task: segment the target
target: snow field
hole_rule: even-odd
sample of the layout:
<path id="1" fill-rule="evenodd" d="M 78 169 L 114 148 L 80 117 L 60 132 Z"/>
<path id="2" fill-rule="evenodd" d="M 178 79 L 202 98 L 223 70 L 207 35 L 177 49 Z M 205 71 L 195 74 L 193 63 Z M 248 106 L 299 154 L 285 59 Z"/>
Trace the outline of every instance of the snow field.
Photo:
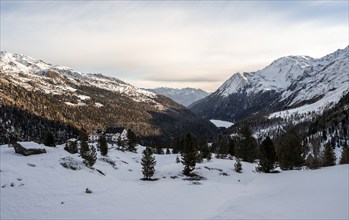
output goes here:
<path id="1" fill-rule="evenodd" d="M 243 163 L 243 173 L 239 174 L 233 171 L 234 161 L 213 159 L 197 165 L 195 172 L 208 179 L 199 181 L 188 181 L 181 175 L 182 163 L 175 163 L 177 154 L 163 155 L 155 155 L 157 163 L 155 176 L 159 181 L 141 181 L 142 176 L 140 161 L 144 147 L 138 145 L 138 153 L 124 152 L 114 149 L 110 146 L 108 158 L 115 161 L 117 170 L 104 161 L 98 160 L 94 167 L 106 174 L 105 176 L 84 166 L 81 170 L 69 170 L 59 164 L 60 158 L 70 156 L 79 161 L 83 160 L 76 154 L 72 155 L 63 150 L 64 145 L 55 148 L 45 147 L 32 142 L 21 142 L 24 147 L 46 148 L 47 154 L 34 155 L 26 157 L 15 153 L 13 148 L 8 148 L 7 145 L 0 146 L 1 172 L 1 209 L 0 219 L 67 219 L 211 219 L 348 219 L 348 186 L 349 166 L 345 165 L 319 169 L 314 171 L 308 170 L 282 172 L 278 174 L 264 174 L 255 172 L 255 164 Z M 87 187 L 92 190 L 92 194 L 84 193 Z"/>
<path id="2" fill-rule="evenodd" d="M 217 127 L 221 127 L 228 128 L 234 124 L 234 123 L 227 121 L 219 120 L 211 119 L 210 122 L 212 123 Z"/>

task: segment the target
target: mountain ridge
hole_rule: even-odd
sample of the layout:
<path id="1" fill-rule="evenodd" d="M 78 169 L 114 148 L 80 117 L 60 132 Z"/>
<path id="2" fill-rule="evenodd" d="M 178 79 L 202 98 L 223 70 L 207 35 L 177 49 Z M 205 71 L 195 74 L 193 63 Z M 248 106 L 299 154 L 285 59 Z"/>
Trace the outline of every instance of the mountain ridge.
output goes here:
<path id="1" fill-rule="evenodd" d="M 226 81 L 213 93 L 207 97 L 191 105 L 189 108 L 202 117 L 210 119 L 218 119 L 230 121 L 238 121 L 255 114 L 274 112 L 297 107 L 307 104 L 312 104 L 332 96 L 334 104 L 349 90 L 349 76 L 348 72 L 349 54 L 349 45 L 346 48 L 338 50 L 321 58 L 317 59 L 306 56 L 288 56 L 277 59 L 264 68 L 255 72 L 241 73 L 234 74 Z M 331 103 L 323 103 L 320 107 L 311 110 L 319 111 Z"/>
<path id="2" fill-rule="evenodd" d="M 203 98 L 210 94 L 201 89 L 193 88 L 188 87 L 180 89 L 165 87 L 157 87 L 159 88 L 149 89 L 147 90 L 151 91 L 155 93 L 166 96 L 170 98 L 178 103 L 183 105 L 187 107 L 198 100 Z"/>
<path id="3" fill-rule="evenodd" d="M 164 96 L 133 86 L 113 77 L 105 76 L 101 74 L 83 73 L 78 72 L 68 67 L 49 64 L 44 61 L 21 55 L 4 52 L 0 52 L 0 104 L 7 106 L 13 106 L 50 120 L 59 121 L 89 132 L 95 129 L 105 129 L 111 126 L 130 128 L 144 140 L 161 138 L 170 139 L 190 131 L 197 135 L 201 133 L 207 137 L 215 133 L 216 128 L 210 122 L 203 120 L 184 107 Z"/>

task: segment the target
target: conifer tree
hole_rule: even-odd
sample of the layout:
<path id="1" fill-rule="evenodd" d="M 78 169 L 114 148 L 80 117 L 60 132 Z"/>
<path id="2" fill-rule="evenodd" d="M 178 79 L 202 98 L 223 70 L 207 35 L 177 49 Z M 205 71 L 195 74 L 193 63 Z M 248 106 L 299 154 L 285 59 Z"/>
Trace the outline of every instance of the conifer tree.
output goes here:
<path id="1" fill-rule="evenodd" d="M 311 138 L 309 142 L 311 149 L 312 153 L 310 153 L 306 159 L 306 166 L 311 169 L 317 169 L 321 166 L 319 158 L 320 152 L 320 145 L 321 143 L 320 138 Z"/>
<path id="2" fill-rule="evenodd" d="M 296 129 L 294 128 L 289 128 L 284 137 L 280 143 L 279 144 L 278 153 L 279 151 L 279 157 L 278 155 L 279 160 L 280 168 L 284 170 L 291 170 L 295 168 L 296 167 L 301 167 L 304 163 L 304 148 L 302 144 L 302 140 L 300 135 Z"/>
<path id="3" fill-rule="evenodd" d="M 201 139 L 198 144 L 200 146 L 198 146 L 202 155 L 202 157 L 207 159 L 208 155 L 211 154 L 211 153 L 206 140 L 202 139 Z"/>
<path id="4" fill-rule="evenodd" d="M 153 175 L 154 175 L 155 171 L 155 167 L 156 163 L 155 158 L 152 151 L 148 146 L 143 152 L 143 156 L 141 162 L 142 167 L 142 171 L 144 178 L 144 180 L 150 180 Z"/>
<path id="5" fill-rule="evenodd" d="M 342 148 L 340 163 L 341 164 L 349 164 L 349 148 L 347 144 L 344 144 L 344 146 Z"/>
<path id="6" fill-rule="evenodd" d="M 122 141 L 121 135 L 120 135 L 117 140 L 118 149 L 122 149 L 120 150 L 125 151 L 125 143 L 123 139 Z"/>
<path id="7" fill-rule="evenodd" d="M 222 159 L 226 158 L 228 153 L 228 144 L 226 138 L 221 134 L 219 134 L 218 137 L 217 144 L 216 142 L 218 149 L 218 151 L 216 157 Z"/>
<path id="8" fill-rule="evenodd" d="M 326 143 L 328 144 L 325 144 L 324 149 L 322 156 L 322 166 L 326 167 L 329 166 L 334 166 L 336 163 L 336 157 L 333 149 L 330 143 Z"/>
<path id="9" fill-rule="evenodd" d="M 181 149 L 182 142 L 180 141 L 183 141 L 179 138 L 177 137 L 176 136 L 172 142 L 172 150 L 173 148 L 172 152 L 173 154 L 177 154 Z"/>
<path id="10" fill-rule="evenodd" d="M 81 133 L 80 136 L 80 155 L 84 160 L 86 156 L 88 151 L 90 150 L 87 142 L 87 135 L 83 133 Z"/>
<path id="11" fill-rule="evenodd" d="M 228 152 L 231 156 L 235 156 L 235 144 L 234 139 L 233 141 L 230 137 L 229 139 L 228 146 Z"/>
<path id="12" fill-rule="evenodd" d="M 254 161 L 257 157 L 257 144 L 256 140 L 252 135 L 252 131 L 248 124 L 246 123 L 240 130 L 239 134 L 240 138 L 238 140 L 238 151 L 239 155 L 237 155 L 240 159 L 241 157 L 243 161 L 250 162 L 254 162 Z"/>
<path id="13" fill-rule="evenodd" d="M 210 161 L 212 158 L 212 153 L 210 152 L 205 156 L 207 157 L 205 157 L 207 161 Z"/>
<path id="14" fill-rule="evenodd" d="M 86 151 L 85 157 L 83 162 L 86 166 L 91 167 L 94 165 L 97 159 L 97 157 L 96 148 L 92 146 L 91 147 L 87 153 Z"/>
<path id="15" fill-rule="evenodd" d="M 130 129 L 128 129 L 127 132 L 128 146 L 128 150 L 133 152 L 134 151 L 137 149 L 135 148 L 137 144 L 138 140 L 138 139 L 135 133 Z"/>
<path id="16" fill-rule="evenodd" d="M 276 160 L 276 154 L 274 144 L 272 140 L 271 140 L 269 136 L 267 136 L 265 140 L 262 141 L 260 148 L 260 155 L 259 168 L 262 172 L 269 173 L 272 168 L 273 170 Z"/>
<path id="17" fill-rule="evenodd" d="M 203 157 L 201 152 L 199 151 L 198 150 L 196 157 L 196 162 L 198 163 L 202 163 L 203 161 Z"/>
<path id="18" fill-rule="evenodd" d="M 188 133 L 185 137 L 184 139 L 182 153 L 181 152 L 182 162 L 183 166 L 184 164 L 183 174 L 189 176 L 195 168 L 196 163 L 197 149 L 196 142 L 194 139 L 194 138 L 191 133 Z"/>
<path id="19" fill-rule="evenodd" d="M 161 142 L 159 141 L 160 142 L 156 142 L 155 147 L 156 145 L 156 153 L 159 154 L 164 154 L 162 147 L 163 146 Z"/>
<path id="20" fill-rule="evenodd" d="M 307 158 L 306 159 L 306 166 L 311 169 L 318 169 L 320 166 L 320 162 L 317 156 L 313 155 L 314 154 L 309 154 Z"/>
<path id="21" fill-rule="evenodd" d="M 46 146 L 53 147 L 55 147 L 55 142 L 53 134 L 51 132 L 47 132 L 44 136 L 43 144 Z"/>
<path id="22" fill-rule="evenodd" d="M 70 141 L 68 145 L 68 142 L 64 148 L 64 150 L 65 150 L 72 154 L 78 153 L 78 149 L 77 142 L 75 141 L 71 141 L 71 143 Z"/>
<path id="23" fill-rule="evenodd" d="M 106 156 L 108 153 L 108 145 L 105 137 L 103 136 L 101 136 L 98 141 L 98 146 L 100 150 L 100 152 L 102 156 Z"/>

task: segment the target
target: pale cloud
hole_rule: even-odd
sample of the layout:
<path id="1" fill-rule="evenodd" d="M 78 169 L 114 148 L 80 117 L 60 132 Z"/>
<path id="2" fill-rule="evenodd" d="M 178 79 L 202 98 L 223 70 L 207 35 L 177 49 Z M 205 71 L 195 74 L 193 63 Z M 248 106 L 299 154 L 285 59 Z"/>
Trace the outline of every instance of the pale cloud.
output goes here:
<path id="1" fill-rule="evenodd" d="M 26 54 L 56 64 L 70 66 L 80 71 L 105 73 L 142 87 L 172 86 L 177 87 L 199 87 L 212 92 L 235 72 L 255 71 L 270 63 L 277 58 L 288 55 L 306 55 L 320 57 L 348 45 L 348 19 L 342 21 L 343 16 L 348 16 L 348 3 L 314 4 L 317 2 L 295 3 L 287 3 L 291 7 L 265 2 L 245 2 L 241 1 L 219 2 L 101 2 L 28 2 L 15 5 L 2 3 L 1 20 L 1 50 Z M 344 5 L 344 9 L 333 14 L 332 9 L 339 6 Z M 322 14 L 316 14 L 317 6 Z M 327 15 L 325 6 L 329 7 Z"/>

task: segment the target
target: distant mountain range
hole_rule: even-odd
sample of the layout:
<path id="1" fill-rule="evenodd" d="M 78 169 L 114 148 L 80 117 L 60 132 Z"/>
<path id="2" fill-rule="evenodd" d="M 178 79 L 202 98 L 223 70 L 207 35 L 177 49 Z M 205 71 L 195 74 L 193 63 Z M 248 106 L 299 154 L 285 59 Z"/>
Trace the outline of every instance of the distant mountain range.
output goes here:
<path id="1" fill-rule="evenodd" d="M 180 104 L 181 104 L 187 107 L 196 101 L 201 99 L 210 94 L 200 89 L 190 88 L 186 88 L 178 89 L 163 87 L 158 87 L 160 88 L 150 89 L 148 90 L 151 91 L 157 94 L 163 95 L 168 97 Z"/>
<path id="2" fill-rule="evenodd" d="M 209 136 L 215 133 L 215 126 L 208 121 L 202 119 L 194 114 L 189 110 L 166 97 L 143 89 L 137 88 L 118 79 L 100 74 L 80 73 L 68 67 L 49 64 L 43 61 L 19 54 L 14 54 L 0 51 L 0 107 L 13 107 L 44 119 L 59 122 L 70 125 L 80 130 L 91 131 L 98 128 L 103 129 L 112 126 L 131 128 L 143 139 L 163 138 L 168 139 L 182 135 L 189 131 L 195 134 Z M 3 131 L 2 135 L 9 135 L 12 131 L 11 126 L 20 126 L 20 124 L 13 125 L 10 119 L 0 118 L 3 126 L 7 126 Z M 14 129 L 18 131 L 27 130 L 22 128 Z"/>
<path id="3" fill-rule="evenodd" d="M 320 112 L 335 105 L 343 96 L 349 92 L 349 46 L 344 49 L 340 49 L 330 54 L 319 59 L 312 58 L 308 56 L 290 56 L 279 58 L 263 69 L 253 72 L 235 73 L 226 81 L 213 93 L 206 97 L 192 104 L 189 108 L 194 112 L 204 118 L 211 119 L 217 119 L 236 122 L 257 114 L 268 114 L 280 111 L 288 110 L 295 113 Z M 276 116 L 282 116 L 286 114 L 273 114 Z"/>

